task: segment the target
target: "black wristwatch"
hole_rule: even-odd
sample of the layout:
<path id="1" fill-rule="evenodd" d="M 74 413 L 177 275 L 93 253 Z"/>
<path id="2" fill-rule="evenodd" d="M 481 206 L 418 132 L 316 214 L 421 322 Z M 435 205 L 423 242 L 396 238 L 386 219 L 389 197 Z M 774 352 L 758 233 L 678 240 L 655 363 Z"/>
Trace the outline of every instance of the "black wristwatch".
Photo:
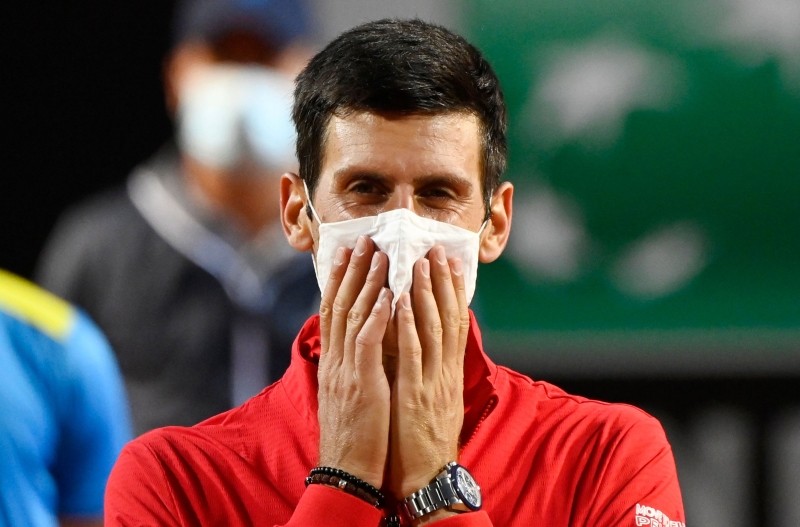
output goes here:
<path id="1" fill-rule="evenodd" d="M 465 467 L 455 462 L 449 462 L 430 484 L 406 497 L 400 506 L 412 520 L 416 519 L 443 508 L 454 511 L 462 512 L 480 510 L 482 503 L 480 488 L 472 476 Z"/>

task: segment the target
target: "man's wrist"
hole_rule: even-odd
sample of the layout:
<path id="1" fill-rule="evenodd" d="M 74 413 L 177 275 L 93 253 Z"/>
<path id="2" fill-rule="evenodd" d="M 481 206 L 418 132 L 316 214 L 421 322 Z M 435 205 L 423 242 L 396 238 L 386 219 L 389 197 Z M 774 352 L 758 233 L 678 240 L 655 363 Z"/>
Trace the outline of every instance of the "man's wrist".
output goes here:
<path id="1" fill-rule="evenodd" d="M 318 466 L 311 470 L 309 475 L 305 480 L 306 486 L 314 484 L 320 484 L 337 488 L 347 493 L 357 497 L 379 509 L 382 508 L 385 501 L 385 497 L 381 491 L 367 482 L 343 470 L 331 467 L 323 466 Z"/>
<path id="2" fill-rule="evenodd" d="M 479 510 L 482 505 L 482 498 L 479 486 L 467 469 L 455 462 L 450 462 L 444 466 L 440 472 L 429 484 L 410 494 L 400 504 L 401 511 L 416 524 L 425 522 L 416 521 L 432 515 L 443 509 L 453 513 Z"/>

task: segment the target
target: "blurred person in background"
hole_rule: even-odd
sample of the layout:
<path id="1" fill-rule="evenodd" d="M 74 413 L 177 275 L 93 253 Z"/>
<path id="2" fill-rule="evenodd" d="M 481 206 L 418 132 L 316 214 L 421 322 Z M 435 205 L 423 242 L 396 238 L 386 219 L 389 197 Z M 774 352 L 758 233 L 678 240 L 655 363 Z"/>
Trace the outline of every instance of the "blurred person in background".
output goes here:
<path id="1" fill-rule="evenodd" d="M 86 309 L 108 336 L 118 356 L 128 389 L 136 433 L 170 424 L 190 425 L 240 403 L 283 374 L 295 333 L 319 302 L 309 255 L 297 255 L 287 244 L 280 226 L 279 189 L 280 174 L 295 165 L 294 132 L 290 117 L 292 81 L 309 56 L 309 15 L 303 3 L 293 0 L 198 0 L 178 2 L 174 24 L 174 45 L 164 63 L 165 104 L 176 124 L 176 140 L 132 171 L 124 187 L 94 197 L 63 214 L 43 251 L 36 277 L 43 285 Z"/>
<path id="2" fill-rule="evenodd" d="M 123 445 L 131 436 L 130 420 L 121 377 L 107 340 L 88 318 L 67 303 L 13 274 L 0 270 L 0 431 L 0 526 L 18 527 L 77 526 L 102 525 L 104 490 L 109 473 Z"/>

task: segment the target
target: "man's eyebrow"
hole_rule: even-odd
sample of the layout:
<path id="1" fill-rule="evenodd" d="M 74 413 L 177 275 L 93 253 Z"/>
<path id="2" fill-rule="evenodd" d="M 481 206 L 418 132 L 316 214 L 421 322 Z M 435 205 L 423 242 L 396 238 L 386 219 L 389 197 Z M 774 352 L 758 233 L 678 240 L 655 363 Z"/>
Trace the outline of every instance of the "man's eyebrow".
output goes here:
<path id="1" fill-rule="evenodd" d="M 344 167 L 337 170 L 333 173 L 333 180 L 336 181 L 358 179 L 366 179 L 383 180 L 388 179 L 388 176 L 377 171 L 366 169 L 348 167 Z"/>
<path id="2" fill-rule="evenodd" d="M 456 187 L 462 188 L 467 191 L 471 191 L 474 183 L 468 178 L 450 173 L 433 173 L 435 174 L 424 175 L 414 179 L 415 183 L 425 186 L 440 185 Z"/>
<path id="3" fill-rule="evenodd" d="M 434 173 L 418 176 L 413 179 L 414 186 L 425 186 L 442 185 L 462 188 L 467 191 L 471 191 L 474 184 L 470 178 L 450 173 Z M 333 180 L 337 182 L 357 180 L 368 180 L 379 183 L 383 183 L 393 178 L 385 174 L 374 170 L 354 168 L 343 168 L 333 172 Z"/>

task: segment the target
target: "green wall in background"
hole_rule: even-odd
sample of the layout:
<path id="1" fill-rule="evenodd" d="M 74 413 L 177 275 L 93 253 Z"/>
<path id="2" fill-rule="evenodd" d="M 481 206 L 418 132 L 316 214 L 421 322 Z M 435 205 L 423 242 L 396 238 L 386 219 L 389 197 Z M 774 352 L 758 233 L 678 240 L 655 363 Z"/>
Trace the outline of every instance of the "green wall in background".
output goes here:
<path id="1" fill-rule="evenodd" d="M 502 80 L 510 113 L 508 177 L 516 184 L 514 234 L 504 259 L 480 270 L 476 308 L 492 345 L 510 351 L 570 349 L 574 365 L 587 364 L 582 357 L 602 357 L 596 350 L 614 350 L 617 365 L 658 352 L 661 362 L 713 356 L 685 353 L 714 350 L 724 353 L 759 353 L 759 360 L 796 365 L 800 339 L 800 32 L 793 24 L 793 13 L 781 13 L 781 2 L 617 0 L 470 0 L 465 2 L 466 33 L 488 57 Z"/>

